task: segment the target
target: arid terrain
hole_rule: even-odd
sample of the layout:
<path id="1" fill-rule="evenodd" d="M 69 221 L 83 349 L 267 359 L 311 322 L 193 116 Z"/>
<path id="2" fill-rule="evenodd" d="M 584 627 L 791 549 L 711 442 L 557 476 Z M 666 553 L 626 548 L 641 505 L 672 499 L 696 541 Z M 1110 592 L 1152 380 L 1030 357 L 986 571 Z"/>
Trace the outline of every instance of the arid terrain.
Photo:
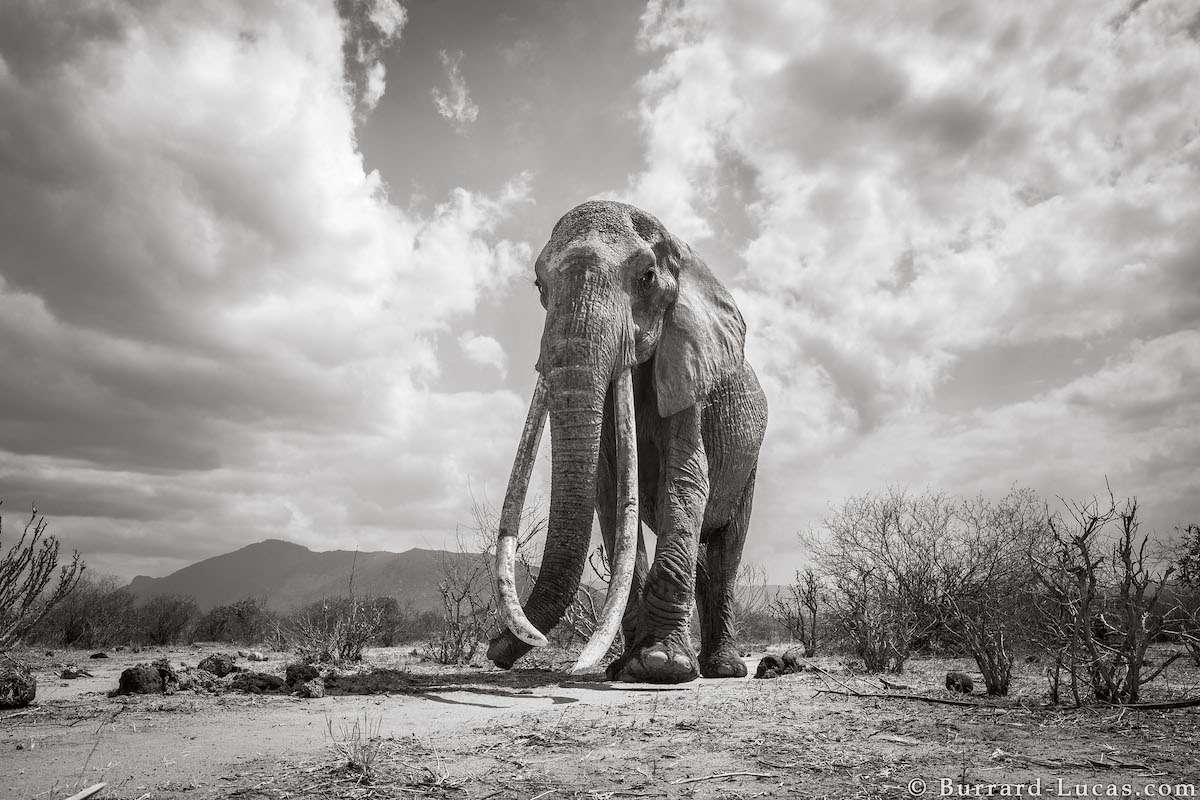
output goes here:
<path id="1" fill-rule="evenodd" d="M 111 653 L 109 659 L 88 661 L 86 653 L 39 654 L 39 694 L 35 707 L 0 715 L 0 797 L 64 798 L 80 787 L 107 781 L 102 798 L 199 798 L 416 797 L 496 798 L 910 796 L 910 781 L 924 781 L 928 796 L 939 796 L 943 780 L 975 786 L 1040 783 L 1043 796 L 1104 793 L 1111 786 L 1171 788 L 1200 781 L 1200 708 L 1141 712 L 1117 709 L 1053 710 L 1042 706 L 1043 682 L 1037 664 L 1021 664 L 1012 697 L 994 703 L 976 694 L 977 707 L 838 695 L 827 691 L 881 692 L 879 681 L 856 673 L 835 657 L 809 660 L 820 669 L 770 680 L 699 681 L 674 688 L 610 684 L 593 675 L 579 680 L 550 669 L 436 668 L 411 656 L 409 647 L 372 650 L 367 661 L 387 669 L 346 687 L 371 694 L 336 694 L 308 700 L 286 695 L 202 694 L 185 691 L 163 696 L 109 697 L 122 667 L 160 657 L 193 665 L 216 646 Z M 900 680 L 924 697 L 953 699 L 940 685 L 951 667 L 974 672 L 967 661 L 915 660 Z M 1154 688 L 1178 696 L 1200 682 L 1200 671 L 1179 661 Z M 333 746 L 359 742 L 374 759 L 369 783 Z M 57 678 L 62 662 L 89 668 L 94 677 L 68 681 Z M 277 653 L 254 667 L 281 673 L 286 655 Z"/>

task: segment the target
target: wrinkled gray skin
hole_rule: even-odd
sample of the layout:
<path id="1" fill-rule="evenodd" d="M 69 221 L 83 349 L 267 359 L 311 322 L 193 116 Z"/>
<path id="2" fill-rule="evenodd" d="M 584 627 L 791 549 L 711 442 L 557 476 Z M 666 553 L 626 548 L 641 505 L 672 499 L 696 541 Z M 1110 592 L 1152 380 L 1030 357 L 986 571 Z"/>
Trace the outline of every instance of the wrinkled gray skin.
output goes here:
<path id="1" fill-rule="evenodd" d="M 552 453 L 552 488 L 547 543 L 537 581 L 523 609 L 531 622 L 544 633 L 556 626 L 575 594 L 585 565 L 594 511 L 610 554 L 615 536 L 615 457 L 611 381 L 625 366 L 633 366 L 641 522 L 657 534 L 656 559 L 648 566 L 642 529 L 629 601 L 622 621 L 626 650 L 606 671 L 616 680 L 673 683 L 705 677 L 741 677 L 747 674 L 733 634 L 732 591 L 750 517 L 757 459 L 767 420 L 766 400 L 753 370 L 743 357 L 744 322 L 731 296 L 687 245 L 670 234 L 655 217 L 623 203 L 594 201 L 573 208 L 557 224 L 535 264 L 536 284 L 547 312 L 537 368 L 547 381 Z M 487 656 L 506 669 L 531 648 L 505 628 L 491 641 Z M 693 604 L 699 607 L 702 646 L 697 659 L 688 632 Z"/>

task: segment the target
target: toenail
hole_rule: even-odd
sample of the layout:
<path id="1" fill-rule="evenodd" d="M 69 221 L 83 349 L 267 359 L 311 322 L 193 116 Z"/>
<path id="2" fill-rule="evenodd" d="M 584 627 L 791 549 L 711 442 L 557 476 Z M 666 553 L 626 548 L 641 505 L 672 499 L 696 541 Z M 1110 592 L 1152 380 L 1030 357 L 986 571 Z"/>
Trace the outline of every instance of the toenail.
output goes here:
<path id="1" fill-rule="evenodd" d="M 643 656 L 642 660 L 645 665 L 653 667 L 664 666 L 668 660 L 667 652 L 656 650 L 647 653 Z"/>
<path id="2" fill-rule="evenodd" d="M 675 654 L 671 660 L 677 666 L 689 669 L 691 668 L 691 661 L 686 655 L 680 654 Z"/>

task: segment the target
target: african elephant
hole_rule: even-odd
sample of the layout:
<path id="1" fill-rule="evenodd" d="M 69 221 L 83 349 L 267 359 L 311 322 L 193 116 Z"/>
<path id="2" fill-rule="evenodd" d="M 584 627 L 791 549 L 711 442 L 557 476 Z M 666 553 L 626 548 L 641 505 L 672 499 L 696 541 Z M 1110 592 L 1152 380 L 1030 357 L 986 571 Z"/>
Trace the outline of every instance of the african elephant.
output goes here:
<path id="1" fill-rule="evenodd" d="M 537 365 L 538 378 L 501 513 L 496 558 L 497 586 L 504 627 L 490 642 L 488 657 L 507 669 L 559 622 L 581 582 L 595 510 L 614 573 L 597 629 L 576 664 L 576 672 L 594 666 L 607 651 L 620 625 L 626 645 L 623 655 L 606 668 L 609 679 L 673 683 L 705 677 L 741 677 L 747 674 L 732 632 L 732 590 L 749 523 L 758 455 L 768 417 L 765 395 L 743 353 L 745 326 L 734 300 L 697 255 L 650 214 L 627 204 L 596 200 L 575 207 L 558 221 L 535 263 L 536 283 L 546 315 Z M 523 609 L 517 596 L 515 577 L 516 532 L 540 433 L 548 414 L 552 439 L 551 502 L 542 566 Z M 700 610 L 701 646 L 698 660 L 688 634 L 694 599 Z M 657 535 L 654 563 L 647 565 L 643 524 Z"/>

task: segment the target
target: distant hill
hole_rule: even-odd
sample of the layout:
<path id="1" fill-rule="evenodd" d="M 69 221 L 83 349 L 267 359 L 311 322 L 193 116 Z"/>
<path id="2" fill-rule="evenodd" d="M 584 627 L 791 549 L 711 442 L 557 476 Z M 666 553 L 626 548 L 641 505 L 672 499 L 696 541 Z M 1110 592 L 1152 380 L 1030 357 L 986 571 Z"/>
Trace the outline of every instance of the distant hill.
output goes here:
<path id="1" fill-rule="evenodd" d="M 226 554 L 200 561 L 161 578 L 136 576 L 127 588 L 138 598 L 168 594 L 192 596 L 203 610 L 251 597 L 264 599 L 270 608 L 281 611 L 326 597 L 345 596 L 353 564 L 355 596 L 394 596 L 402 603 L 409 602 L 421 609 L 439 608 L 438 582 L 442 574 L 444 560 L 473 560 L 479 555 L 420 549 L 394 552 L 313 551 L 301 545 L 281 540 L 265 540 Z"/>

